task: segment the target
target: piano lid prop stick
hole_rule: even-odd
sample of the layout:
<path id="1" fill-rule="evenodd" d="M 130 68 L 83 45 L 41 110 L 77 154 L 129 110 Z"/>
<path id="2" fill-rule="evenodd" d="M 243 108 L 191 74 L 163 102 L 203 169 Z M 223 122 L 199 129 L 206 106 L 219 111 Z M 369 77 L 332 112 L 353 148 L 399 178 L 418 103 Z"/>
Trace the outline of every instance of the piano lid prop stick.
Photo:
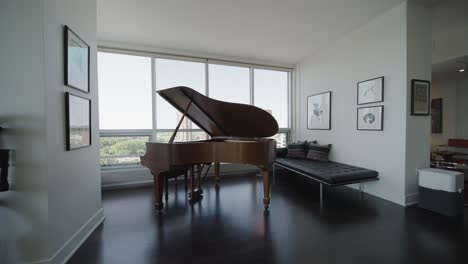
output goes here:
<path id="1" fill-rule="evenodd" d="M 185 110 L 176 128 L 169 141 L 169 143 L 173 143 L 175 139 L 175 137 L 178 131 L 180 126 L 181 126 L 182 122 L 185 117 L 187 112 L 188 112 L 188 110 L 192 103 L 192 101 L 191 99 Z"/>

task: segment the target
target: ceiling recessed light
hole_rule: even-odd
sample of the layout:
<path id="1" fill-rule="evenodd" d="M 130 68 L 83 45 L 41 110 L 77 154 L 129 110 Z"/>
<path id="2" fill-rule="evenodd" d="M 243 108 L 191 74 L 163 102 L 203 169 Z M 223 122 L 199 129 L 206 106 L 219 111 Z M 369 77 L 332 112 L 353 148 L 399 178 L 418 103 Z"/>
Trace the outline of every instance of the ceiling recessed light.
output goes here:
<path id="1" fill-rule="evenodd" d="M 463 68 L 459 69 L 459 72 L 464 72 L 465 70 L 466 69 Z"/>

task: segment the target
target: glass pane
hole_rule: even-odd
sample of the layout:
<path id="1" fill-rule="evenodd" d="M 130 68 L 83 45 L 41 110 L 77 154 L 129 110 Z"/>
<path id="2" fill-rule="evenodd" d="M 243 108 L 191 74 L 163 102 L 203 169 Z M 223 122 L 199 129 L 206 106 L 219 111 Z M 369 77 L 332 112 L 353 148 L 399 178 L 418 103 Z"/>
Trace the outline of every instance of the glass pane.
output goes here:
<path id="1" fill-rule="evenodd" d="M 178 142 L 183 142 L 192 141 L 205 140 L 209 138 L 207 133 L 203 131 L 197 131 L 183 132 L 179 131 L 176 136 L 175 140 L 173 141 Z M 156 141 L 158 142 L 165 143 L 169 142 L 171 135 L 172 137 L 173 131 L 165 131 L 163 132 L 157 132 L 157 136 Z"/>
<path id="2" fill-rule="evenodd" d="M 272 138 L 276 140 L 277 149 L 278 148 L 283 148 L 287 147 L 287 133 L 279 133 L 270 138 Z"/>
<path id="3" fill-rule="evenodd" d="M 205 82 L 205 63 L 165 59 L 156 59 L 156 64 L 155 68 L 156 74 L 156 91 L 177 86 L 187 86 L 197 91 L 202 94 L 205 94 L 206 87 Z M 157 94 L 156 109 L 157 117 L 156 122 L 158 129 L 174 129 L 181 117 L 183 115 L 164 99 Z M 180 129 L 184 129 L 199 128 L 189 120 L 185 120 Z"/>
<path id="4" fill-rule="evenodd" d="M 254 105 L 263 109 L 271 113 L 277 121 L 280 128 L 288 128 L 288 72 L 258 69 L 254 69 Z"/>
<path id="5" fill-rule="evenodd" d="M 249 104 L 250 102 L 250 73 L 249 68 L 233 66 L 210 64 L 209 67 L 209 96 L 212 98 L 223 101 L 238 103 Z"/>
<path id="6" fill-rule="evenodd" d="M 149 141 L 149 136 L 116 136 L 114 137 L 100 137 L 100 148 L 101 166 L 121 165 L 136 164 L 140 164 L 140 156 L 145 154 L 145 143 Z"/>
<path id="7" fill-rule="evenodd" d="M 151 58 L 118 54 L 98 52 L 98 73 L 99 95 L 99 115 L 100 129 L 152 129 L 152 106 L 151 83 Z"/>

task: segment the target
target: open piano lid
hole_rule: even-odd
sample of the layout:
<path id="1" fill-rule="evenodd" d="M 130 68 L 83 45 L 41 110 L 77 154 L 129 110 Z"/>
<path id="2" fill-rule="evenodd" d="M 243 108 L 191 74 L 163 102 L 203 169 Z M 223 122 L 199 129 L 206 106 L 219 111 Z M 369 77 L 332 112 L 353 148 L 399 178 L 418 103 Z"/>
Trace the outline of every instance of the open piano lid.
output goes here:
<path id="1" fill-rule="evenodd" d="M 207 97 L 190 88 L 182 86 L 180 86 L 157 91 L 157 93 L 183 114 L 191 100 L 193 102 L 188 109 L 186 116 L 206 132 L 213 137 L 242 137 L 246 138 L 269 137 L 275 135 L 278 131 L 278 123 L 271 114 L 255 106 L 220 101 Z"/>

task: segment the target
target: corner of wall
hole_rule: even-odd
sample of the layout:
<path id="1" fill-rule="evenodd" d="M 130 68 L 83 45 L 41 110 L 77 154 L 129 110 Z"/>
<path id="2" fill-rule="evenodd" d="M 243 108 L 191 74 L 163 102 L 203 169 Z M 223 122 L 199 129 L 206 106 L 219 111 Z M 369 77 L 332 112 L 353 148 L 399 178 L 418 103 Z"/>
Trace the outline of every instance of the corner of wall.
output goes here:
<path id="1" fill-rule="evenodd" d="M 417 185 L 417 169 L 429 167 L 430 161 L 430 145 L 431 141 L 430 126 L 430 115 L 426 116 L 415 116 L 411 115 L 411 92 L 412 94 L 411 79 L 431 80 L 432 56 L 432 38 L 431 9 L 414 2 L 407 2 L 406 20 L 406 76 L 407 88 L 406 109 L 405 166 L 405 204 L 412 203 L 416 200 L 415 196 L 418 192 Z"/>

